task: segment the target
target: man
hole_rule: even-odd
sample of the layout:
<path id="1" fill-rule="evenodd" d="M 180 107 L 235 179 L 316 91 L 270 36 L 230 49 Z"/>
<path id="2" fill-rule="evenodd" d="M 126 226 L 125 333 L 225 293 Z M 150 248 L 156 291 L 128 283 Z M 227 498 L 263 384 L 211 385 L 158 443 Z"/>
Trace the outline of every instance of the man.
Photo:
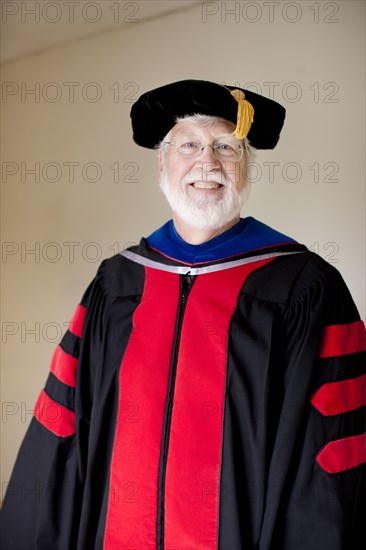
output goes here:
<path id="1" fill-rule="evenodd" d="M 31 550 L 130 550 L 356 550 L 364 547 L 366 455 L 366 420 L 365 329 L 340 273 L 304 246 L 252 218 L 240 218 L 240 209 L 247 194 L 246 172 L 252 148 L 273 148 L 278 140 L 286 112 L 279 104 L 251 92 L 204 81 L 187 80 L 167 85 L 144 94 L 132 107 L 131 115 L 135 141 L 141 146 L 159 149 L 160 185 L 172 208 L 173 219 L 135 246 L 103 262 L 71 320 L 70 327 L 55 352 L 47 382 L 36 404 L 35 415 L 18 456 L 2 512 L 4 549 Z"/>

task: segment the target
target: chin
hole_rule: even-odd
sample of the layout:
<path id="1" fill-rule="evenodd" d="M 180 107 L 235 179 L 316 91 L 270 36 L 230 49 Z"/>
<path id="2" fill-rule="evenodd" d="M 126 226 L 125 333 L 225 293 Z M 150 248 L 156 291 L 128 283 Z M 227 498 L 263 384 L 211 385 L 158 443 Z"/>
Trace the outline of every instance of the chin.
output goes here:
<path id="1" fill-rule="evenodd" d="M 211 219 L 206 216 L 196 216 L 190 215 L 186 216 L 180 212 L 174 212 L 181 220 L 194 229 L 201 230 L 214 230 L 219 229 L 232 221 L 240 216 L 240 214 L 236 213 L 230 216 L 217 218 L 217 216 L 213 216 Z"/>

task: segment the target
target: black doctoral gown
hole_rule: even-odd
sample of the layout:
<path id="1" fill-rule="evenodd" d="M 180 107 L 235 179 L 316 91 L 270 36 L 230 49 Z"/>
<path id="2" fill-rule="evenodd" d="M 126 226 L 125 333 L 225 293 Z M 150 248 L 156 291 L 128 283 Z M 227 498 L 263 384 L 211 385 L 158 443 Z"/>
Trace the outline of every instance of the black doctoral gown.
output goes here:
<path id="1" fill-rule="evenodd" d="M 366 504 L 366 417 L 365 330 L 346 285 L 336 269 L 298 243 L 251 219 L 241 225 L 230 243 L 225 236 L 205 246 L 192 262 L 172 243 L 164 249 L 164 231 L 102 262 L 93 281 L 88 287 L 52 359 L 49 376 L 35 406 L 33 418 L 22 445 L 9 484 L 2 512 L 2 550 L 363 550 L 365 546 Z M 248 238 L 248 222 L 252 230 Z"/>

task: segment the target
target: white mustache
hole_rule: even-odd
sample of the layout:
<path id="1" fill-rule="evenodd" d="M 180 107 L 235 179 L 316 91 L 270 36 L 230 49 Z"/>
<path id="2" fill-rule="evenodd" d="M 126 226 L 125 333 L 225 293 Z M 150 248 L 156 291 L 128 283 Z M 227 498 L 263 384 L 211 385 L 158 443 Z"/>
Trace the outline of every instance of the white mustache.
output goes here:
<path id="1" fill-rule="evenodd" d="M 223 185 L 229 185 L 232 181 L 227 177 L 220 171 L 210 172 L 204 173 L 204 171 L 198 169 L 191 172 L 183 178 L 182 183 L 184 185 L 193 183 L 197 181 L 208 182 L 208 181 L 216 183 Z"/>

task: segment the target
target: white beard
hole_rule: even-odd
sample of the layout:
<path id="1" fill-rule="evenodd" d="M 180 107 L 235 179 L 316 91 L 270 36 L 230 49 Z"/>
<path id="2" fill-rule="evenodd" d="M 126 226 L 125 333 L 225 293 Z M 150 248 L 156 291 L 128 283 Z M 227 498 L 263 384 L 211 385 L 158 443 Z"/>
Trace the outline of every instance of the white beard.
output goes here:
<path id="1" fill-rule="evenodd" d="M 202 169 L 193 171 L 183 178 L 181 185 L 175 187 L 171 185 L 165 171 L 163 171 L 159 179 L 159 185 L 167 200 L 172 210 L 185 222 L 192 227 L 199 229 L 213 230 L 222 227 L 240 214 L 240 211 L 247 198 L 249 189 L 247 184 L 239 192 L 234 186 L 232 181 L 221 172 L 213 171 L 202 175 Z M 213 196 L 199 196 L 192 198 L 188 193 L 189 182 L 193 181 L 207 181 L 219 183 L 224 185 L 219 197 Z"/>

